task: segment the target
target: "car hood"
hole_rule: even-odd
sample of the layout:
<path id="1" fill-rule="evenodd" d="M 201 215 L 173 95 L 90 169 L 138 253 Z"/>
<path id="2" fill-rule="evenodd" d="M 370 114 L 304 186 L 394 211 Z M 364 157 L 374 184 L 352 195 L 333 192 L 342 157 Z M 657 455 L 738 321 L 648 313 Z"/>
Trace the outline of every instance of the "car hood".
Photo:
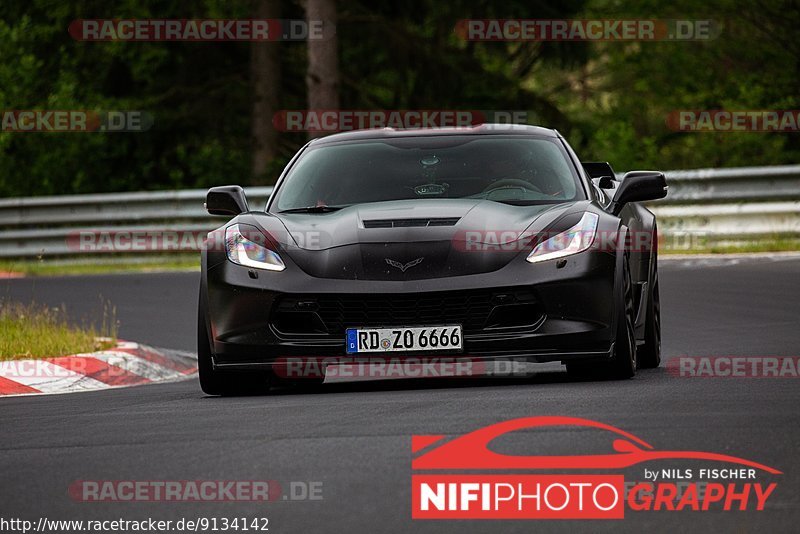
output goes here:
<path id="1" fill-rule="evenodd" d="M 266 229 L 291 260 L 310 275 L 324 278 L 386 280 L 412 280 L 482 273 L 500 269 L 520 253 L 523 247 L 530 247 L 529 239 L 524 238 L 544 231 L 559 217 L 577 206 L 574 202 L 528 206 L 513 206 L 492 201 L 472 199 L 430 199 L 360 204 L 329 213 L 273 215 L 283 227 Z"/>

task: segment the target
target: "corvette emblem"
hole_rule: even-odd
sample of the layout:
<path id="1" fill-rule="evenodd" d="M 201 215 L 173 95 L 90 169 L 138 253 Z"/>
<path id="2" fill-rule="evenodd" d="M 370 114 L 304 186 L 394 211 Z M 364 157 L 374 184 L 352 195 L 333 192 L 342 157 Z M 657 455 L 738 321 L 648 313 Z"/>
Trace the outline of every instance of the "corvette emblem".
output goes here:
<path id="1" fill-rule="evenodd" d="M 420 257 L 405 264 L 401 264 L 401 263 L 391 259 L 387 258 L 385 260 L 387 264 L 398 269 L 402 272 L 404 272 L 410 268 L 420 264 L 424 259 L 424 257 Z"/>

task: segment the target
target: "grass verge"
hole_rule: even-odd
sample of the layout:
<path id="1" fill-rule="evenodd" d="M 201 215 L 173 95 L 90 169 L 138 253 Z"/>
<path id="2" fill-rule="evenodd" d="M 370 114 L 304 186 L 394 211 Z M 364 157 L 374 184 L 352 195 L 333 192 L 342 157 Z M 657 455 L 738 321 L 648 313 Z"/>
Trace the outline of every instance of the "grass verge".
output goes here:
<path id="1" fill-rule="evenodd" d="M 0 273 L 16 273 L 28 276 L 52 276 L 142 272 L 199 271 L 199 256 L 196 252 L 189 254 L 172 254 L 138 257 L 115 257 L 68 259 L 7 260 L 0 261 Z"/>
<path id="2" fill-rule="evenodd" d="M 116 342 L 117 325 L 115 309 L 107 302 L 103 304 L 103 318 L 100 327 L 88 326 L 79 327 L 68 323 L 65 308 L 52 308 L 35 303 L 27 304 L 4 300 L 0 302 L 0 361 L 7 360 L 54 357 L 101 350 L 114 346 Z"/>
<path id="3" fill-rule="evenodd" d="M 721 238 L 702 240 L 683 247 L 679 242 L 660 246 L 658 254 L 721 254 L 763 253 L 780 252 L 789 252 L 800 251 L 800 238 L 786 237 L 775 237 L 777 238 L 748 239 L 744 238 L 734 239 L 725 239 Z"/>

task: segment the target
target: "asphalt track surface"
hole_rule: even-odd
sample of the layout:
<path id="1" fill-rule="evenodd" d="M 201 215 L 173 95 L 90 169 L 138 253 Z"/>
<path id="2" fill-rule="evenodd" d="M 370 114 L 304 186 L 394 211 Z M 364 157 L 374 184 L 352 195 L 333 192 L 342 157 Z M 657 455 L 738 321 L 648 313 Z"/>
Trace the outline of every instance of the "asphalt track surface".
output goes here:
<path id="1" fill-rule="evenodd" d="M 172 519 L 206 517 L 269 517 L 269 532 L 490 532 L 650 530 L 796 532 L 800 518 L 800 427 L 798 378 L 681 378 L 670 375 L 663 365 L 658 369 L 641 371 L 634 380 L 617 382 L 569 380 L 559 369 L 524 378 L 464 379 L 330 384 L 315 392 L 280 391 L 268 396 L 217 398 L 203 396 L 195 380 L 99 392 L 0 399 L 0 517 L 31 519 Z M 410 497 L 410 436 L 417 434 L 462 434 L 502 420 L 535 415 L 566 415 L 592 419 L 624 429 L 664 450 L 698 450 L 724 453 L 753 460 L 784 471 L 764 511 L 627 512 L 622 521 L 412 521 Z M 665 359 L 682 355 L 798 356 L 800 345 L 800 258 L 662 261 L 660 271 Z M 198 274 L 179 273 L 3 280 L 0 294 L 11 298 L 66 305 L 74 317 L 96 318 L 101 296 L 116 304 L 121 337 L 165 348 L 193 351 Z M 66 489 L 75 480 L 247 480 L 322 481 L 322 501 L 232 502 L 153 502 L 79 503 L 70 498 Z M 567 454 L 596 445 L 595 438 L 579 431 L 551 431 L 534 439 L 539 454 Z M 505 439 L 500 448 L 522 455 L 530 445 L 533 434 L 522 432 Z M 626 470 L 626 478 L 641 479 L 640 467 Z"/>

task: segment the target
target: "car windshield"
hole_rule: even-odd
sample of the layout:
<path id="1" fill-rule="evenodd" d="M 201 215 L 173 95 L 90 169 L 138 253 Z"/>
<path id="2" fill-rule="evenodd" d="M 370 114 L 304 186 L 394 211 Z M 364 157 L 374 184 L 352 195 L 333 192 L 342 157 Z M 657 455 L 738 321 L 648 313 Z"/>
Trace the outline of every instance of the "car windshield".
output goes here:
<path id="1" fill-rule="evenodd" d="M 543 137 L 461 136 L 421 136 L 401 139 L 373 139 L 313 146 L 305 151 L 290 171 L 275 197 L 271 209 L 278 212 L 307 209 L 322 213 L 329 211 L 320 207 L 336 208 L 365 203 L 413 199 L 482 199 L 519 205 L 565 202 L 584 198 L 564 147 L 556 139 Z"/>

